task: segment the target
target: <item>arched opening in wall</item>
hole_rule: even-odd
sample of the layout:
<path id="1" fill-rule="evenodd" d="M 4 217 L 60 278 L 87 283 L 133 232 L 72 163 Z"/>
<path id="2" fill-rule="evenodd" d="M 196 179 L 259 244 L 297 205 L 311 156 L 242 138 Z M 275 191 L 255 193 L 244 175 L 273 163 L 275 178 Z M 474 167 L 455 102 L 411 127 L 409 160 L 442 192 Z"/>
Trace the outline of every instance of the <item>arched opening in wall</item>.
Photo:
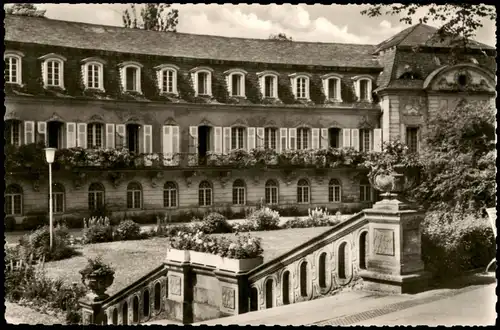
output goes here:
<path id="1" fill-rule="evenodd" d="M 460 74 L 458 77 L 458 84 L 463 87 L 463 86 L 467 85 L 468 81 L 468 77 L 464 74 Z"/>
<path id="2" fill-rule="evenodd" d="M 118 312 L 116 308 L 113 311 L 112 315 L 112 319 L 113 325 L 118 325 Z"/>
<path id="3" fill-rule="evenodd" d="M 252 287 L 250 291 L 250 311 L 257 311 L 258 309 L 258 292 L 257 288 L 253 287 Z"/>
<path id="4" fill-rule="evenodd" d="M 307 275 L 307 262 L 305 261 L 301 264 L 300 269 L 300 293 L 302 297 L 306 297 L 307 295 L 307 280 L 308 282 Z"/>
<path id="5" fill-rule="evenodd" d="M 289 271 L 285 271 L 283 275 L 282 286 L 282 290 L 283 304 L 285 305 L 290 304 L 290 273 Z"/>
<path id="6" fill-rule="evenodd" d="M 46 131 L 47 129 L 47 141 L 48 147 L 60 149 L 63 148 L 64 134 L 64 125 L 62 122 L 56 121 L 49 121 L 51 122 L 47 122 Z"/>
<path id="7" fill-rule="evenodd" d="M 139 313 L 138 315 L 139 309 L 139 300 L 137 296 L 135 296 L 133 300 L 133 322 L 136 323 L 139 321 Z"/>
<path id="8" fill-rule="evenodd" d="M 124 302 L 122 309 L 122 324 L 124 325 L 128 325 L 128 306 L 127 302 Z"/>
<path id="9" fill-rule="evenodd" d="M 362 269 L 366 269 L 366 262 L 368 242 L 367 241 L 367 232 L 363 232 L 360 236 L 359 241 L 359 268 Z"/>
<path id="10" fill-rule="evenodd" d="M 154 308 L 157 313 L 160 310 L 161 306 L 161 287 L 160 283 L 156 283 L 154 290 Z"/>
<path id="11" fill-rule="evenodd" d="M 273 289 L 274 283 L 273 279 L 268 279 L 266 282 L 265 294 L 266 298 L 266 309 L 272 308 L 273 307 L 274 295 Z"/>
<path id="12" fill-rule="evenodd" d="M 319 285 L 321 288 L 325 288 L 326 286 L 326 253 L 324 252 L 320 255 L 318 263 L 318 273 Z"/>
<path id="13" fill-rule="evenodd" d="M 145 290 L 144 294 L 143 295 L 143 313 L 144 317 L 149 317 L 150 307 L 150 297 L 149 290 Z"/>
<path id="14" fill-rule="evenodd" d="M 103 323 L 101 324 L 106 325 L 108 324 L 108 318 L 106 313 L 104 313 Z"/>
<path id="15" fill-rule="evenodd" d="M 338 277 L 341 279 L 346 279 L 346 249 L 347 243 L 345 242 L 339 246 L 338 259 Z"/>
<path id="16" fill-rule="evenodd" d="M 207 159 L 207 152 L 211 151 L 211 127 L 207 126 L 199 126 L 198 129 L 198 148 L 199 164 L 202 165 L 206 165 Z"/>

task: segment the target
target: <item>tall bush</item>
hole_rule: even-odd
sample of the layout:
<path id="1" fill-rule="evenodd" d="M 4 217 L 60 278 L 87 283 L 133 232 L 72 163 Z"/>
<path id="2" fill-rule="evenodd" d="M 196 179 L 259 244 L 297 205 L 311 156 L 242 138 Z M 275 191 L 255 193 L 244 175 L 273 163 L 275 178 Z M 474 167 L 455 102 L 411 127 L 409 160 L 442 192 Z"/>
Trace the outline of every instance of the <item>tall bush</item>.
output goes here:
<path id="1" fill-rule="evenodd" d="M 200 226 L 200 230 L 206 234 L 223 233 L 230 233 L 232 230 L 232 228 L 228 222 L 226 217 L 221 214 L 216 212 L 212 212 L 205 216 Z"/>
<path id="2" fill-rule="evenodd" d="M 32 254 L 35 259 L 45 258 L 46 261 L 60 260 L 62 259 L 69 258 L 77 254 L 76 250 L 74 248 L 70 243 L 69 233 L 67 227 L 59 225 L 54 229 L 53 242 L 53 246 L 51 250 L 50 245 L 50 231 L 49 226 L 45 226 L 33 232 L 22 237 L 19 242 L 21 247 L 26 255 L 30 255 Z"/>
<path id="3" fill-rule="evenodd" d="M 141 229 L 140 225 L 131 220 L 126 220 L 122 222 L 115 228 L 115 229 L 113 237 L 114 240 L 131 240 L 140 239 L 141 237 Z"/>
<path id="4" fill-rule="evenodd" d="M 108 217 L 102 218 L 103 217 L 98 218 L 92 217 L 87 220 L 83 218 L 84 225 L 82 241 L 83 244 L 89 244 L 96 243 L 109 242 L 113 241 L 113 229 L 111 225 L 110 221 Z"/>

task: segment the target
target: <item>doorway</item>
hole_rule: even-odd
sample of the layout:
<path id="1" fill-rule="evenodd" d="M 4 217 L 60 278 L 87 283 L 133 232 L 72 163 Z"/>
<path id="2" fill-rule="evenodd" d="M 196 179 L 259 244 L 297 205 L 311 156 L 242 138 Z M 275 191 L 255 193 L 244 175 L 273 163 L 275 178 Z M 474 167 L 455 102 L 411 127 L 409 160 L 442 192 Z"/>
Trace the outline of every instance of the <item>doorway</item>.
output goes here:
<path id="1" fill-rule="evenodd" d="M 202 165 L 206 165 L 207 161 L 207 153 L 212 150 L 211 149 L 211 143 L 210 139 L 211 135 L 211 127 L 207 126 L 199 126 L 198 129 L 198 150 L 199 164 Z"/>
<path id="2" fill-rule="evenodd" d="M 139 137 L 140 125 L 136 124 L 128 124 L 126 127 L 127 147 L 130 153 L 139 153 Z"/>
<path id="3" fill-rule="evenodd" d="M 61 149 L 63 146 L 63 135 L 64 131 L 63 128 L 63 124 L 62 122 L 54 121 L 50 121 L 52 122 L 47 122 L 47 141 L 48 147 L 52 148 Z"/>

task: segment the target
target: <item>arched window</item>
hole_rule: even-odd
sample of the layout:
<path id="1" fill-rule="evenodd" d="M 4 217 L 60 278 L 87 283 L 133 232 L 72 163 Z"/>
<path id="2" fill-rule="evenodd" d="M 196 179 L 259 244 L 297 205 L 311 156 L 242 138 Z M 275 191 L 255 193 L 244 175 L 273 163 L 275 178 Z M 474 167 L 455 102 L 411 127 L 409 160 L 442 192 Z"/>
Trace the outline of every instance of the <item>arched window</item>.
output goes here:
<path id="1" fill-rule="evenodd" d="M 160 310 L 161 306 L 161 285 L 160 283 L 156 283 L 154 289 L 154 308 L 157 313 Z"/>
<path id="2" fill-rule="evenodd" d="M 104 186 L 100 183 L 92 183 L 89 187 L 88 198 L 88 202 L 89 210 L 93 211 L 102 208 L 104 205 L 104 201 L 105 191 Z"/>
<path id="3" fill-rule="evenodd" d="M 59 87 L 64 89 L 64 63 L 67 59 L 64 57 L 53 53 L 43 56 L 39 58 L 44 61 L 42 63 L 42 68 L 44 87 Z"/>
<path id="4" fill-rule="evenodd" d="M 293 94 L 294 94 L 296 99 L 309 99 L 309 83 L 310 79 L 309 74 L 303 73 L 295 73 L 290 75 L 291 79 L 292 88 Z"/>
<path id="5" fill-rule="evenodd" d="M 265 98 L 278 98 L 278 73 L 274 71 L 265 71 L 256 74 L 259 78 L 259 82 L 262 96 Z"/>
<path id="6" fill-rule="evenodd" d="M 199 186 L 199 205 L 202 206 L 211 206 L 212 204 L 212 188 L 211 184 L 207 181 L 202 181 Z"/>
<path id="7" fill-rule="evenodd" d="M 368 234 L 366 231 L 362 233 L 361 234 L 359 238 L 359 268 L 362 269 L 366 269 L 366 260 L 368 253 L 368 245 L 367 234 Z"/>
<path id="8" fill-rule="evenodd" d="M 371 192 L 372 192 L 371 186 L 367 178 L 363 178 L 360 182 L 360 202 L 368 202 L 372 200 L 372 196 Z"/>
<path id="9" fill-rule="evenodd" d="M 141 209 L 142 207 L 142 188 L 140 184 L 136 182 L 133 182 L 128 184 L 127 189 L 127 208 L 130 209 Z"/>
<path id="10" fill-rule="evenodd" d="M 358 98 L 359 101 L 364 102 L 372 102 L 372 80 L 368 78 L 359 78 L 356 82 L 356 90 Z"/>
<path id="11" fill-rule="evenodd" d="M 149 317 L 150 311 L 150 297 L 149 290 L 145 290 L 144 294 L 143 295 L 143 316 L 147 318 Z"/>
<path id="12" fill-rule="evenodd" d="M 309 183 L 306 179 L 302 179 L 298 181 L 297 188 L 297 202 L 303 204 L 308 204 L 310 201 L 310 188 Z"/>
<path id="13" fill-rule="evenodd" d="M 98 123 L 89 123 L 87 126 L 87 148 L 91 149 L 96 148 L 103 148 L 104 146 L 104 124 Z"/>
<path id="14" fill-rule="evenodd" d="M 333 101 L 336 102 L 342 102 L 341 91 L 341 80 L 342 76 L 334 73 L 330 73 L 325 75 L 321 77 L 323 80 L 323 90 L 325 94 L 327 100 Z"/>
<path id="15" fill-rule="evenodd" d="M 177 187 L 175 183 L 173 182 L 169 181 L 165 183 L 164 188 L 163 201 L 164 199 L 164 207 L 169 208 L 173 208 L 177 207 Z"/>
<path id="16" fill-rule="evenodd" d="M 124 302 L 122 308 L 122 325 L 128 325 L 128 306 L 127 302 Z"/>
<path id="17" fill-rule="evenodd" d="M 213 69 L 206 67 L 197 67 L 191 70 L 193 84 L 195 91 L 195 96 L 202 95 L 212 95 L 212 77 Z"/>
<path id="18" fill-rule="evenodd" d="M 64 187 L 62 184 L 58 183 L 53 183 L 52 190 L 52 202 L 53 212 L 56 213 L 63 213 L 65 208 L 65 192 Z"/>
<path id="19" fill-rule="evenodd" d="M 233 204 L 236 205 L 245 205 L 245 194 L 246 196 L 245 189 L 245 183 L 240 179 L 237 180 L 233 182 Z"/>
<path id="20" fill-rule="evenodd" d="M 22 84 L 22 57 L 25 55 L 20 52 L 14 51 L 5 51 L 4 56 L 4 61 L 5 65 L 4 74 L 5 82 L 13 84 Z"/>
<path id="21" fill-rule="evenodd" d="M 158 70 L 157 73 L 158 85 L 161 93 L 174 94 L 178 94 L 177 85 L 177 75 L 179 67 L 169 64 L 165 64 L 154 68 Z"/>
<path id="22" fill-rule="evenodd" d="M 23 210 L 22 211 L 23 201 L 23 192 L 21 187 L 17 185 L 13 184 L 6 187 L 5 193 L 5 204 L 4 208 L 6 215 L 21 215 Z"/>
<path id="23" fill-rule="evenodd" d="M 348 243 L 344 242 L 339 246 L 338 257 L 338 277 L 341 279 L 346 279 L 346 260 L 347 256 L 346 251 L 347 244 Z"/>
<path id="24" fill-rule="evenodd" d="M 239 69 L 232 69 L 225 72 L 227 81 L 228 92 L 230 96 L 245 97 L 246 93 L 245 92 L 245 77 L 247 73 L 246 71 Z"/>
<path id="25" fill-rule="evenodd" d="M 120 74 L 122 85 L 123 91 L 129 91 L 133 92 L 142 93 L 141 80 L 141 70 L 143 66 L 142 64 L 135 62 L 125 62 L 120 64 Z"/>
<path id="26" fill-rule="evenodd" d="M 82 71 L 82 75 L 83 81 L 85 88 L 94 89 L 98 89 L 104 91 L 104 66 L 105 62 L 99 58 L 93 57 L 91 58 L 87 58 L 83 60 Z"/>
<path id="27" fill-rule="evenodd" d="M 340 182 L 336 179 L 331 179 L 329 183 L 329 202 L 341 202 L 341 189 Z"/>
<path id="28" fill-rule="evenodd" d="M 266 282 L 265 288 L 266 302 L 266 309 L 272 308 L 274 304 L 274 283 L 273 279 L 268 279 Z"/>
<path id="29" fill-rule="evenodd" d="M 268 180 L 265 185 L 265 203 L 269 205 L 274 205 L 278 204 L 278 183 L 274 180 Z"/>
<path id="30" fill-rule="evenodd" d="M 301 263 L 300 268 L 300 293 L 302 297 L 307 297 L 307 285 L 308 281 L 307 276 L 307 262 L 305 261 Z"/>
<path id="31" fill-rule="evenodd" d="M 137 296 L 136 295 L 133 299 L 133 323 L 138 323 L 139 321 L 139 300 Z"/>
<path id="32" fill-rule="evenodd" d="M 290 273 L 289 271 L 285 271 L 283 274 L 282 286 L 282 290 L 283 304 L 285 305 L 290 304 L 290 286 L 291 288 L 290 281 Z"/>
<path id="33" fill-rule="evenodd" d="M 321 288 L 325 288 L 326 286 L 326 256 L 327 256 L 325 252 L 324 252 L 320 255 L 318 263 L 318 273 L 319 285 Z"/>

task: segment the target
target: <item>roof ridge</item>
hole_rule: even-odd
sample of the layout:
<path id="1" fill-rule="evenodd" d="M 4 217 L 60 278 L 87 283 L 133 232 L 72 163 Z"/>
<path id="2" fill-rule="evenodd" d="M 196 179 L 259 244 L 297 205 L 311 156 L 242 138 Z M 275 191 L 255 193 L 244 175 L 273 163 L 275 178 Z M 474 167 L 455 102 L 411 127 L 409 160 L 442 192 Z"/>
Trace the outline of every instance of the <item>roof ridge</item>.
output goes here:
<path id="1" fill-rule="evenodd" d="M 24 16 L 20 15 L 10 14 L 6 14 L 5 18 L 9 17 L 13 17 L 23 19 L 30 19 L 49 20 L 51 21 L 67 23 L 79 25 L 84 25 L 97 27 L 112 28 L 122 30 L 126 30 L 131 28 L 126 27 L 113 25 L 98 24 L 85 22 L 56 19 L 45 17 Z M 182 32 L 162 31 L 156 31 L 140 29 L 132 29 L 133 30 L 149 33 L 165 33 L 178 34 L 193 36 L 198 36 L 216 38 L 229 39 L 252 40 L 267 42 L 283 42 L 278 40 L 259 38 L 255 38 L 235 37 L 216 35 L 202 34 Z M 339 45 L 350 45 L 372 47 L 376 47 L 376 44 L 367 44 L 347 43 L 335 42 L 307 41 L 293 40 L 292 42 L 296 44 L 300 43 L 307 44 L 316 44 Z"/>

